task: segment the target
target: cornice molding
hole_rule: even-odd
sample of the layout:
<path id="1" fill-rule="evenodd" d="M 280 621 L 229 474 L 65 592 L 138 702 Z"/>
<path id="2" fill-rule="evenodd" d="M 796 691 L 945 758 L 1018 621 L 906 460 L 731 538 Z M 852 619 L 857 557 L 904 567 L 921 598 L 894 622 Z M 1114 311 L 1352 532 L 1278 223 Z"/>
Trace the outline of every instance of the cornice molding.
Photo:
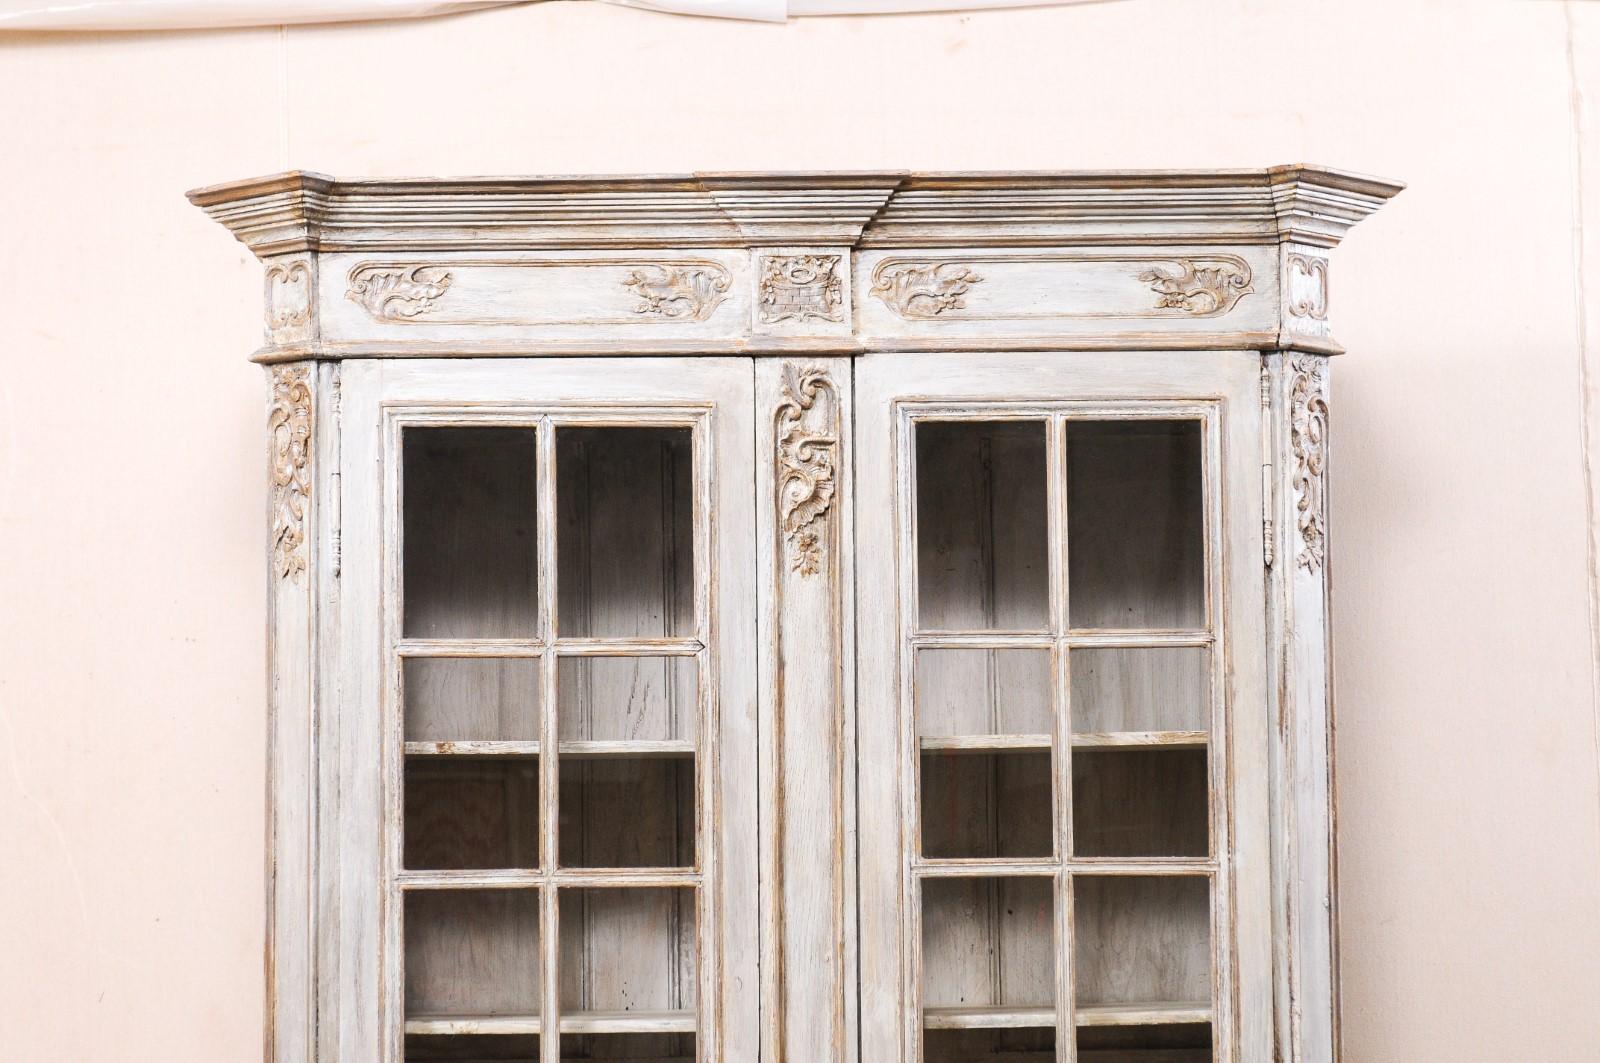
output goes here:
<path id="1" fill-rule="evenodd" d="M 1292 242 L 1331 249 L 1353 225 L 1404 188 L 1401 184 L 1320 167 L 1290 166 L 1256 170 L 939 173 L 794 173 L 613 177 L 342 179 L 301 171 L 196 189 L 188 197 L 262 258 L 294 252 L 429 250 L 550 250 L 623 248 L 784 246 L 882 248 L 1036 247 L 1093 245 L 1262 245 Z"/>

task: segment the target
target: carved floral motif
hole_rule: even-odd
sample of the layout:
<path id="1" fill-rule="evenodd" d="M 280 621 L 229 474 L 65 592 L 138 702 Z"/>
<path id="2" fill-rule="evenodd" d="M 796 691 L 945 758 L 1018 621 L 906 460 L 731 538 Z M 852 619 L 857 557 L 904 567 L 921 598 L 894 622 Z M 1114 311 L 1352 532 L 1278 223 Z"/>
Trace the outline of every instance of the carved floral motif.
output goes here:
<path id="1" fill-rule="evenodd" d="M 312 396 L 309 368 L 304 366 L 276 366 L 272 376 L 272 401 L 269 413 L 269 434 L 271 457 L 272 552 L 275 576 L 298 581 L 299 574 L 306 570 L 304 521 L 310 493 L 309 461 L 312 430 Z"/>
<path id="2" fill-rule="evenodd" d="M 731 284 L 731 276 L 718 265 L 707 268 L 653 264 L 631 270 L 622 283 L 634 291 L 641 301 L 633 308 L 636 314 L 672 319 L 707 320 L 725 298 Z"/>
<path id="3" fill-rule="evenodd" d="M 309 264 L 301 259 L 287 263 L 274 263 L 266 269 L 268 288 L 268 328 L 278 330 L 302 326 L 309 324 L 311 301 Z"/>
<path id="4" fill-rule="evenodd" d="M 965 308 L 964 296 L 974 284 L 981 283 L 983 278 L 964 264 L 953 262 L 915 262 L 895 264 L 886 269 L 881 265 L 874 275 L 874 282 L 870 292 L 896 313 L 905 318 L 933 318 L 951 310 Z"/>
<path id="5" fill-rule="evenodd" d="M 451 273 L 442 267 L 419 265 L 415 266 L 366 264 L 354 267 L 349 274 L 348 298 L 360 304 L 376 320 L 408 320 L 427 314 L 452 283 Z"/>
<path id="6" fill-rule="evenodd" d="M 1231 309 L 1243 295 L 1251 291 L 1251 273 L 1244 261 L 1233 259 L 1205 260 L 1213 264 L 1199 266 L 1194 259 L 1181 258 L 1173 260 L 1178 265 L 1176 270 L 1155 266 L 1141 272 L 1138 280 L 1148 285 L 1159 295 L 1157 309 L 1176 309 L 1195 316 L 1207 316 L 1224 313 Z"/>
<path id="7" fill-rule="evenodd" d="M 1301 294 L 1293 296 L 1290 307 L 1290 315 L 1298 317 L 1307 317 L 1317 320 L 1325 320 L 1328 312 L 1328 264 L 1326 259 L 1292 252 L 1286 259 L 1286 263 L 1291 272 L 1291 292 L 1293 288 L 1293 274 L 1300 274 L 1313 284 L 1312 295 Z"/>
<path id="8" fill-rule="evenodd" d="M 1290 408 L 1291 449 L 1296 463 L 1292 481 L 1300 546 L 1297 556 L 1298 566 L 1312 573 L 1318 572 L 1324 564 L 1326 522 L 1325 501 L 1326 481 L 1325 474 L 1328 407 L 1325 397 L 1323 359 L 1308 355 L 1297 355 L 1291 361 Z"/>
<path id="9" fill-rule="evenodd" d="M 839 322 L 843 298 L 843 285 L 838 273 L 841 255 L 806 255 L 802 256 L 770 256 L 765 258 L 760 283 L 760 315 L 762 322 L 770 324 L 787 320 L 804 321 L 812 317 L 831 322 Z"/>
<path id="10" fill-rule="evenodd" d="M 824 369 L 814 366 L 800 370 L 787 362 L 783 369 L 782 399 L 776 410 L 777 492 L 780 525 L 788 547 L 790 568 L 804 577 L 814 575 L 821 569 L 827 548 L 827 528 L 835 487 L 838 440 L 838 392 Z"/>

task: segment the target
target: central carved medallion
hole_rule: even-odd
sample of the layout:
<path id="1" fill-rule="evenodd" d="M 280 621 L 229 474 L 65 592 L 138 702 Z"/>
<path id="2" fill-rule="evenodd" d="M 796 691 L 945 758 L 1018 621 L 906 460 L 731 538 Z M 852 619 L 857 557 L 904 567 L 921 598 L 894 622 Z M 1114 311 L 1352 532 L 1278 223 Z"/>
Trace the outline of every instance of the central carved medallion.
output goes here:
<path id="1" fill-rule="evenodd" d="M 838 273 L 841 255 L 806 255 L 802 256 L 768 256 L 764 260 L 760 284 L 760 318 L 763 323 L 771 324 L 788 320 L 803 321 L 814 318 L 830 322 L 840 322 L 843 302 L 843 283 Z"/>

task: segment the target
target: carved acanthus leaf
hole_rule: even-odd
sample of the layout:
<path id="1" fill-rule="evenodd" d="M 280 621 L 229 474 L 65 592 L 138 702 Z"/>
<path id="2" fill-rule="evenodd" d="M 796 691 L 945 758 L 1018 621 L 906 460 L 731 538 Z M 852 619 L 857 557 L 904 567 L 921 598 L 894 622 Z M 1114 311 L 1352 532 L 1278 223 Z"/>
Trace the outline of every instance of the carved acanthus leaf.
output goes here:
<path id="1" fill-rule="evenodd" d="M 1237 260 L 1206 260 L 1213 264 L 1200 265 L 1192 258 L 1173 259 L 1177 269 L 1154 266 L 1139 273 L 1139 280 L 1148 285 L 1159 295 L 1157 309 L 1172 309 L 1196 316 L 1207 316 L 1224 313 L 1231 309 L 1243 295 L 1251 291 L 1251 272 L 1244 262 Z"/>
<path id="2" fill-rule="evenodd" d="M 427 314 L 452 283 L 451 273 L 443 267 L 364 264 L 355 267 L 350 271 L 347 297 L 361 305 L 376 320 L 408 320 Z"/>
<path id="3" fill-rule="evenodd" d="M 1298 566 L 1312 573 L 1318 572 L 1326 560 L 1326 460 L 1328 409 L 1324 387 L 1323 359 L 1308 355 L 1297 355 L 1291 361 L 1290 408 L 1291 447 L 1295 463 L 1292 485 L 1295 496 L 1296 519 L 1300 546 L 1297 556 Z"/>
<path id="4" fill-rule="evenodd" d="M 948 311 L 965 308 L 963 296 L 975 285 L 984 279 L 966 265 L 955 262 L 915 262 L 898 264 L 876 271 L 871 292 L 893 311 L 906 318 L 934 318 Z"/>
<path id="5" fill-rule="evenodd" d="M 635 313 L 672 319 L 689 319 L 699 321 L 708 319 L 725 297 L 731 285 L 731 276 L 719 266 L 701 267 L 682 267 L 666 264 L 654 264 L 632 270 L 622 282 L 639 296 L 640 301 L 634 308 Z"/>
<path id="6" fill-rule="evenodd" d="M 835 489 L 838 440 L 838 405 L 836 388 L 823 368 L 813 366 L 800 370 L 787 362 L 783 368 L 782 398 L 776 410 L 777 470 L 777 492 L 780 525 L 788 548 L 790 568 L 804 577 L 819 572 L 828 549 L 828 528 Z"/>
<path id="7" fill-rule="evenodd" d="M 271 461 L 272 552 L 276 577 L 296 580 L 306 568 L 304 522 L 310 494 L 310 453 L 313 419 L 310 368 L 303 366 L 278 366 L 273 369 L 269 429 Z"/>
<path id="8" fill-rule="evenodd" d="M 760 314 L 762 322 L 770 324 L 788 320 L 804 321 L 812 317 L 832 322 L 839 322 L 843 299 L 843 283 L 838 273 L 841 255 L 805 255 L 801 256 L 770 256 L 765 259 L 760 284 Z"/>

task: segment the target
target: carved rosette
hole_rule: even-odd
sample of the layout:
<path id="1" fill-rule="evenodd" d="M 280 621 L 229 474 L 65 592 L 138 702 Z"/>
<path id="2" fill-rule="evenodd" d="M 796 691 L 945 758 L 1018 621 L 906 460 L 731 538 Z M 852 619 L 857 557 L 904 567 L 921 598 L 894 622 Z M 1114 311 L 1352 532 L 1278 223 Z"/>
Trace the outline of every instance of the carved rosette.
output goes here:
<path id="1" fill-rule="evenodd" d="M 661 264 L 653 264 L 632 270 L 622 282 L 640 298 L 634 309 L 635 314 L 675 320 L 703 321 L 708 319 L 724 299 L 731 285 L 731 276 L 719 266 L 699 267 L 683 267 Z"/>
<path id="2" fill-rule="evenodd" d="M 1319 572 L 1325 562 L 1326 542 L 1326 454 L 1328 419 L 1323 360 L 1315 356 L 1297 355 L 1291 361 L 1290 406 L 1291 447 L 1295 463 L 1292 485 L 1294 491 L 1297 528 L 1300 544 L 1297 559 L 1298 566 L 1312 573 Z"/>
<path id="3" fill-rule="evenodd" d="M 1319 321 L 1325 320 L 1328 312 L 1328 261 L 1324 258 L 1295 253 L 1286 256 L 1286 264 L 1290 272 L 1290 315 L 1297 317 L 1304 317 Z"/>
<path id="4" fill-rule="evenodd" d="M 305 366 L 275 366 L 272 373 L 272 400 L 269 412 L 269 434 L 271 457 L 272 558 L 275 576 L 296 581 L 306 568 L 304 522 L 310 494 L 310 451 L 313 419 L 310 368 Z"/>
<path id="5" fill-rule="evenodd" d="M 1154 266 L 1139 273 L 1138 278 L 1158 294 L 1157 309 L 1175 310 L 1197 317 L 1218 315 L 1231 310 L 1241 297 L 1251 291 L 1251 271 L 1246 263 L 1237 259 L 1202 260 L 1207 264 L 1201 264 L 1192 258 L 1173 259 L 1177 269 Z"/>
<path id="6" fill-rule="evenodd" d="M 355 267 L 349 272 L 347 297 L 362 306 L 374 319 L 382 321 L 402 321 L 411 320 L 427 314 L 452 283 L 452 274 L 443 267 L 422 265 L 406 266 L 363 264 Z"/>
<path id="7" fill-rule="evenodd" d="M 267 289 L 267 316 L 269 329 L 275 331 L 300 327 L 309 323 L 311 312 L 311 273 L 309 263 L 303 260 L 273 263 L 266 269 Z"/>
<path id="8" fill-rule="evenodd" d="M 782 398 L 776 410 L 777 472 L 776 478 L 780 525 L 786 542 L 790 568 L 802 576 L 812 576 L 821 570 L 828 548 L 828 529 L 835 490 L 839 433 L 837 389 L 823 368 L 812 366 L 799 370 L 792 364 L 784 364 Z"/>
<path id="9" fill-rule="evenodd" d="M 838 273 L 841 255 L 803 255 L 799 256 L 768 256 L 764 261 L 760 282 L 759 303 L 761 322 L 771 324 L 789 320 L 802 322 L 814 318 L 829 322 L 839 322 L 843 301 L 843 282 Z"/>
<path id="10" fill-rule="evenodd" d="M 934 319 L 948 311 L 963 309 L 966 305 L 963 298 L 973 285 L 982 282 L 983 278 L 967 266 L 957 262 L 916 262 L 912 263 L 881 264 L 875 272 L 870 293 L 903 318 L 914 319 Z"/>

